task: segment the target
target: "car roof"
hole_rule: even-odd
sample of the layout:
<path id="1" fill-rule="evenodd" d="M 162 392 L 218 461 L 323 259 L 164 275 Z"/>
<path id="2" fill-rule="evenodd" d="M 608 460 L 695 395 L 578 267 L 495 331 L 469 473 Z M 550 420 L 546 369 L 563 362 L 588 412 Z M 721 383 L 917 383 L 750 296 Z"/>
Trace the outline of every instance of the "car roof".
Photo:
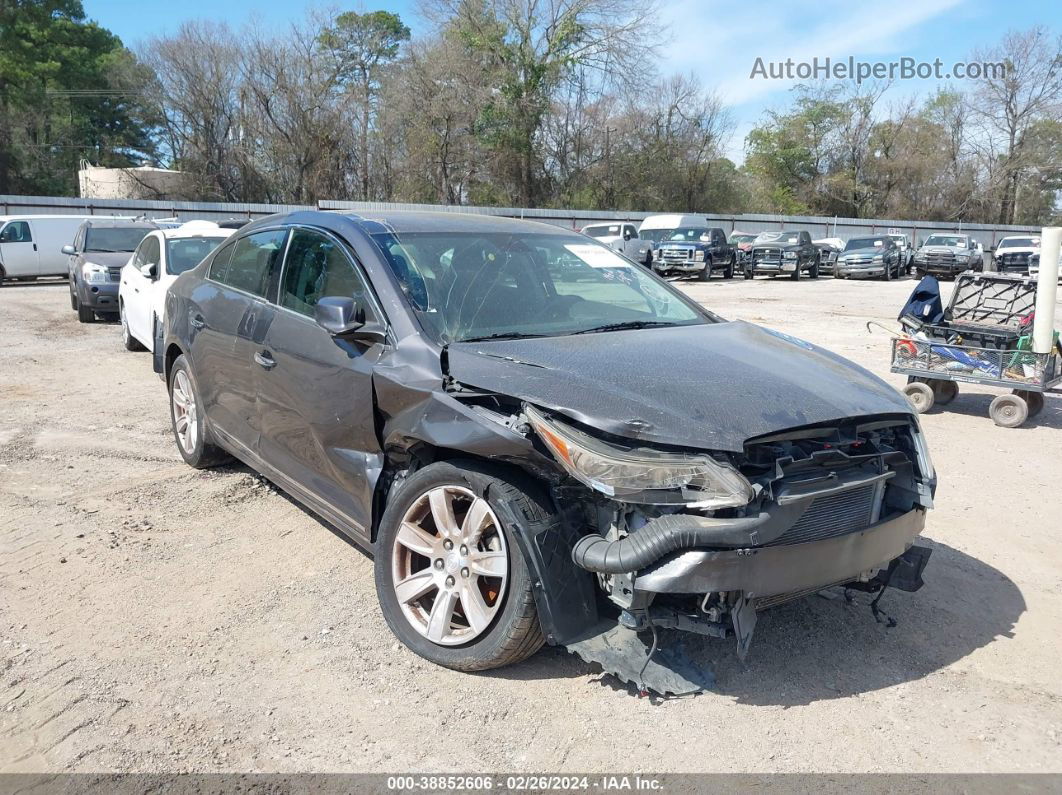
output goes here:
<path id="1" fill-rule="evenodd" d="M 219 227 L 215 222 L 197 220 L 184 223 L 180 226 L 156 230 L 165 240 L 200 237 L 212 237 L 225 238 L 230 236 L 238 230 Z"/>
<path id="2" fill-rule="evenodd" d="M 584 242 L 585 236 L 563 226 L 512 218 L 457 211 L 380 211 L 360 213 L 308 210 L 301 210 L 258 219 L 239 230 L 241 234 L 278 224 L 304 224 L 317 226 L 342 234 L 352 225 L 366 235 L 435 232 L 514 234 L 551 234 L 568 236 Z"/>
<path id="3" fill-rule="evenodd" d="M 115 219 L 86 219 L 83 224 L 88 227 L 105 228 L 129 228 L 155 230 L 158 229 L 157 225 L 149 221 L 139 221 Z"/>

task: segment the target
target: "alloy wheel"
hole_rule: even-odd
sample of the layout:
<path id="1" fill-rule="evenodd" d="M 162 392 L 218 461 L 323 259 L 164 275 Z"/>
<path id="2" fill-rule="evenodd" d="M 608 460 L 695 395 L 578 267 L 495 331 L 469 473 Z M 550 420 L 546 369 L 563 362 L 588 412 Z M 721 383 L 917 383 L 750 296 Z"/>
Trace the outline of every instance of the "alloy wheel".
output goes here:
<path id="1" fill-rule="evenodd" d="M 186 372 L 181 368 L 174 376 L 171 397 L 174 426 L 178 440 L 185 453 L 189 455 L 193 454 L 197 443 L 198 427 L 197 407 L 190 380 Z"/>
<path id="2" fill-rule="evenodd" d="M 488 502 L 465 487 L 447 485 L 433 488 L 420 496 L 406 511 L 391 550 L 392 579 L 394 591 L 404 617 L 417 632 L 437 645 L 451 646 L 467 643 L 487 632 L 503 603 L 509 572 L 508 550 L 501 524 Z"/>

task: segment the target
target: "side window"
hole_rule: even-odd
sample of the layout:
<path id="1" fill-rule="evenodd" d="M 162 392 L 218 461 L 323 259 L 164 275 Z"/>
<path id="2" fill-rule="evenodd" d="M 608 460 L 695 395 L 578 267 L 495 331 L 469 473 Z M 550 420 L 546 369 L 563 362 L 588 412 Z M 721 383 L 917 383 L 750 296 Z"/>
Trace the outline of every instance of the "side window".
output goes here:
<path id="1" fill-rule="evenodd" d="M 236 241 L 232 240 L 221 247 L 215 253 L 211 261 L 208 274 L 210 279 L 219 282 L 224 283 L 227 269 Z"/>
<path id="2" fill-rule="evenodd" d="M 154 236 L 149 236 L 143 243 L 141 247 L 141 252 L 142 264 L 159 264 L 161 251 L 158 238 Z"/>
<path id="3" fill-rule="evenodd" d="M 305 315 L 312 317 L 317 300 L 324 297 L 352 297 L 365 292 L 365 286 L 353 262 L 337 243 L 329 237 L 310 230 L 296 229 L 293 234 L 286 258 L 279 298 L 279 305 Z"/>
<path id="4" fill-rule="evenodd" d="M 637 231 L 633 225 L 625 225 L 625 234 L 629 234 L 632 239 L 638 238 L 638 234 Z"/>
<path id="5" fill-rule="evenodd" d="M 25 243 L 32 242 L 32 238 L 28 222 L 24 221 L 13 221 L 3 228 L 2 232 L 0 232 L 0 243 Z"/>
<path id="6" fill-rule="evenodd" d="M 258 232 L 237 240 L 222 283 L 262 298 L 266 295 L 272 273 L 279 265 L 287 235 L 287 229 Z"/>

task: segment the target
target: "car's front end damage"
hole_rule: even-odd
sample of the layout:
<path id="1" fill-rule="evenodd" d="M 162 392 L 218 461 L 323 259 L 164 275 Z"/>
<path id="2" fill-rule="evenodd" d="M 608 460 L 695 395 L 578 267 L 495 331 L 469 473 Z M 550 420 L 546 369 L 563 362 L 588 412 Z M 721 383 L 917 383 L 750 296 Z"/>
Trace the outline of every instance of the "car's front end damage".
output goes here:
<path id="1" fill-rule="evenodd" d="M 735 640 L 739 656 L 748 652 L 757 612 L 838 584 L 873 593 L 887 587 L 916 591 L 929 551 L 913 546 L 932 504 L 936 477 L 915 415 L 879 388 L 880 381 L 851 366 L 847 396 L 834 395 L 835 404 L 817 412 L 801 405 L 796 413 L 807 422 L 787 424 L 772 397 L 787 392 L 790 401 L 801 401 L 795 383 L 769 383 L 764 371 L 747 373 L 746 387 L 762 399 L 760 414 L 744 418 L 750 434 L 738 441 L 741 428 L 709 429 L 682 446 L 666 436 L 681 428 L 660 413 L 644 412 L 645 420 L 617 424 L 612 417 L 589 415 L 590 403 L 560 402 L 551 380 L 556 360 L 536 356 L 535 341 L 526 342 L 524 358 L 482 348 L 472 357 L 455 350 L 453 371 L 484 386 L 513 382 L 512 371 L 527 371 L 524 394 L 499 396 L 476 388 L 456 395 L 498 415 L 498 423 L 527 438 L 553 499 L 573 530 L 561 551 L 569 560 L 565 583 L 591 577 L 597 593 L 593 619 L 580 608 L 587 621 L 573 631 L 555 633 L 553 638 L 622 678 L 663 693 L 694 687 L 697 679 L 657 665 L 645 669 L 646 648 L 637 635 L 667 628 Z M 791 369 L 800 370 L 799 342 L 743 324 L 726 324 L 699 330 L 706 340 L 758 342 L 765 360 L 789 353 Z M 835 358 L 808 345 L 806 377 L 820 380 L 840 374 Z M 726 415 L 705 416 L 699 405 L 686 405 L 687 419 L 727 423 Z M 846 399 L 861 407 L 849 416 L 836 412 Z M 602 401 L 599 408 L 630 414 L 622 406 Z M 502 361 L 510 376 L 489 371 Z M 559 587 L 545 575 L 542 588 Z M 564 394 L 582 394 L 575 383 Z M 543 474 L 541 461 L 555 465 Z M 673 332 L 660 330 L 660 343 Z"/>

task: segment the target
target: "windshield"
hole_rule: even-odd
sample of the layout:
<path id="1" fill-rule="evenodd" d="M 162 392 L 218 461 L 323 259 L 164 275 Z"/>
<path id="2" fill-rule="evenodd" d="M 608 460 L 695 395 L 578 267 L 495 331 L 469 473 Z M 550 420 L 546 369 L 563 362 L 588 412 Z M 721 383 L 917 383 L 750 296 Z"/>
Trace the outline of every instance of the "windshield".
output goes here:
<path id="1" fill-rule="evenodd" d="M 603 225 L 599 226 L 591 226 L 587 227 L 583 230 L 585 234 L 595 238 L 606 237 L 618 237 L 622 235 L 620 225 Z"/>
<path id="2" fill-rule="evenodd" d="M 1031 237 L 1009 237 L 1001 240 L 997 248 L 1002 248 L 1031 247 L 1035 248 L 1040 246 L 1040 239 Z"/>
<path id="3" fill-rule="evenodd" d="M 924 243 L 925 246 L 943 246 L 963 248 L 967 248 L 967 238 L 961 236 L 951 235 L 931 235 Z"/>
<path id="4" fill-rule="evenodd" d="M 682 227 L 668 230 L 663 230 L 662 241 L 683 241 L 688 242 L 705 241 L 710 239 L 710 233 L 708 227 Z"/>
<path id="5" fill-rule="evenodd" d="M 421 323 L 429 334 L 443 344 L 499 336 L 557 336 L 593 330 L 612 324 L 655 325 L 689 325 L 710 322 L 712 318 L 670 286 L 603 245 L 572 235 L 430 232 L 373 235 Z"/>
<path id="6" fill-rule="evenodd" d="M 887 236 L 901 246 L 906 243 L 906 239 L 904 235 L 898 234 L 892 234 Z"/>
<path id="7" fill-rule="evenodd" d="M 204 237 L 173 239 L 167 241 L 166 248 L 167 257 L 166 268 L 169 275 L 177 275 L 193 268 L 200 262 L 218 245 L 227 238 L 223 236 Z"/>
<path id="8" fill-rule="evenodd" d="M 87 232 L 85 247 L 85 252 L 131 252 L 135 250 L 141 241 L 153 229 L 150 227 L 90 227 Z"/>
<path id="9" fill-rule="evenodd" d="M 758 235 L 754 242 L 761 243 L 769 242 L 783 244 L 798 244 L 800 239 L 798 232 L 763 232 Z"/>
<path id="10" fill-rule="evenodd" d="M 756 235 L 750 234 L 732 234 L 729 242 L 737 244 L 754 242 Z"/>
<path id="11" fill-rule="evenodd" d="M 883 247 L 884 243 L 884 239 L 880 238 L 855 238 L 848 240 L 845 246 L 845 251 L 867 248 Z"/>

